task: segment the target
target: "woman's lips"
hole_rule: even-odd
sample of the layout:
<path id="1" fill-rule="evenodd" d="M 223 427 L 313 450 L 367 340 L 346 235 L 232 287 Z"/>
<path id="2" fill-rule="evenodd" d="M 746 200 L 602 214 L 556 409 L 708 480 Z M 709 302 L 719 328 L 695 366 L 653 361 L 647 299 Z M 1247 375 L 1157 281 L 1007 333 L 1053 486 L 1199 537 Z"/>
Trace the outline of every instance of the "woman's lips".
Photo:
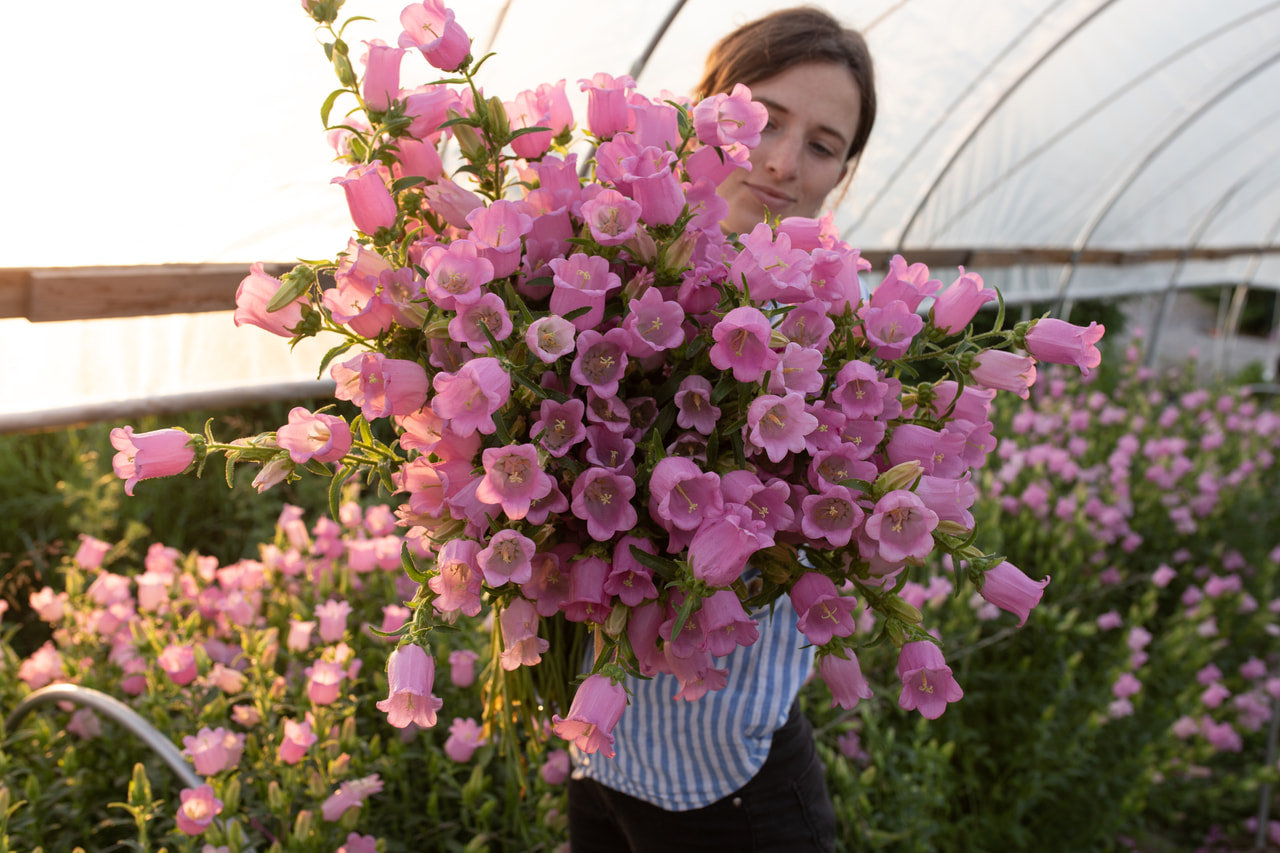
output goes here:
<path id="1" fill-rule="evenodd" d="M 795 200 L 790 196 L 767 187 L 746 183 L 746 188 L 766 207 L 773 213 L 778 213 L 793 204 Z"/>

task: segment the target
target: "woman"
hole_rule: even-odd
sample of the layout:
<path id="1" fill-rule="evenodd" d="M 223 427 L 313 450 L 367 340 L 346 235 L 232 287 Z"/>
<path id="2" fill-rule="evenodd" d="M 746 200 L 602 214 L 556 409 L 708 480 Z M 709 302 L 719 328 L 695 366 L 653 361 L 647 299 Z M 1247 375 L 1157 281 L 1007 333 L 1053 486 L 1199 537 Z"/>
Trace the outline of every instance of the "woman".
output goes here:
<path id="1" fill-rule="evenodd" d="M 830 850 L 834 847 L 835 818 L 809 723 L 796 707 L 795 699 L 814 661 L 796 627 L 794 609 L 781 600 L 772 617 L 762 616 L 759 641 L 726 657 L 728 685 L 693 702 L 671 701 L 679 686 L 673 676 L 628 680 L 631 703 L 614 732 L 617 757 L 581 756 L 569 788 L 570 840 L 574 853 L 633 851 L 781 851 Z M 711 50 L 699 94 L 729 93 L 740 82 L 769 110 L 769 119 L 759 145 L 751 153 L 752 170 L 736 172 L 718 188 L 730 211 L 721 226 L 729 233 L 746 233 L 765 218 L 817 217 L 825 199 L 853 169 L 874 124 L 876 102 L 871 61 L 864 39 L 820 10 L 804 8 L 778 11 L 730 33 Z"/>

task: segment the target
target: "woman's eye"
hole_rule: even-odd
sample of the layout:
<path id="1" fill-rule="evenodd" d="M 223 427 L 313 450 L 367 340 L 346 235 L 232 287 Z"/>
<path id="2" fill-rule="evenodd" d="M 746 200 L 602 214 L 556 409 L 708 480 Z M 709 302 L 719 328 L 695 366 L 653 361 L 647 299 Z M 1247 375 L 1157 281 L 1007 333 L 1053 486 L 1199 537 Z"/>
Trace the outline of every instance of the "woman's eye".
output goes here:
<path id="1" fill-rule="evenodd" d="M 811 145 L 811 149 L 817 154 L 822 157 L 830 157 L 835 156 L 835 151 L 829 146 L 824 143 L 814 142 Z"/>

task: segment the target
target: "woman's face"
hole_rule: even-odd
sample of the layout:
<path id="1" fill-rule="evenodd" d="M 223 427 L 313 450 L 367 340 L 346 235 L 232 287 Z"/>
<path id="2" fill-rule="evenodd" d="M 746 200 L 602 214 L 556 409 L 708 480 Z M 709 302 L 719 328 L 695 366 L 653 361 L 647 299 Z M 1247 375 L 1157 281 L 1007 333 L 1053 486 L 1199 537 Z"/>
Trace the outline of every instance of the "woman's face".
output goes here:
<path id="1" fill-rule="evenodd" d="M 860 91 L 851 73 L 843 66 L 829 61 L 800 64 L 750 86 L 753 99 L 766 105 L 770 118 L 757 147 L 750 152 L 751 171 L 736 170 L 719 186 L 718 193 L 729 204 L 729 214 L 721 224 L 727 232 L 747 233 L 767 216 L 781 218 L 791 216 L 817 217 L 826 196 L 843 179 L 847 166 L 845 158 L 857 129 L 860 111 Z"/>

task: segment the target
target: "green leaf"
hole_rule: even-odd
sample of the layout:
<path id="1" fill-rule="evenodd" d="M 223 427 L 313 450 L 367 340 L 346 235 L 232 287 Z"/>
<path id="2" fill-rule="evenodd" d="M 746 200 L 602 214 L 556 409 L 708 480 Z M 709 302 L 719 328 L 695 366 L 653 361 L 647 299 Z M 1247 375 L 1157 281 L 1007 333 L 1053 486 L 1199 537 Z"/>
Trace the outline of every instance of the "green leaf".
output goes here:
<path id="1" fill-rule="evenodd" d="M 354 345 L 354 341 L 347 341 L 330 349 L 325 355 L 321 362 L 318 373 L 318 378 L 323 378 L 326 370 L 332 360 L 350 349 Z"/>
<path id="2" fill-rule="evenodd" d="M 421 584 L 425 583 L 428 579 L 428 574 L 419 570 L 415 563 L 407 542 L 402 543 L 401 558 L 402 567 L 407 575 L 415 582 Z"/>
<path id="3" fill-rule="evenodd" d="M 459 125 L 467 125 L 476 128 L 481 128 L 483 124 L 475 118 L 470 116 L 461 116 L 447 120 L 438 126 L 437 130 L 444 129 Z M 477 105 L 484 102 L 478 100 Z"/>
<path id="4" fill-rule="evenodd" d="M 682 603 L 675 622 L 672 627 L 670 640 L 674 642 L 682 628 L 694 611 L 701 603 L 701 598 L 692 594 L 688 594 Z"/>
<path id="5" fill-rule="evenodd" d="M 269 313 L 278 311 L 286 307 L 308 291 L 317 279 L 315 271 L 306 265 L 298 265 L 283 277 L 281 287 L 267 304 L 266 311 Z"/>
<path id="6" fill-rule="evenodd" d="M 338 89 L 331 92 L 322 104 L 321 113 L 322 125 L 329 130 L 329 117 L 338 97 L 351 90 L 345 89 Z"/>
<path id="7" fill-rule="evenodd" d="M 356 468 L 352 466 L 342 466 L 334 475 L 328 490 L 331 517 L 337 520 L 340 516 L 340 507 L 343 487 L 346 481 L 356 472 Z"/>
<path id="8" fill-rule="evenodd" d="M 405 176 L 395 181 L 390 189 L 393 194 L 398 193 L 404 190 L 427 181 L 426 177 L 418 176 Z"/>
<path id="9" fill-rule="evenodd" d="M 511 372 L 510 374 L 513 381 L 531 391 L 541 399 L 549 398 L 554 400 L 559 403 L 566 403 L 570 398 L 564 393 L 554 389 L 545 388 L 532 382 L 532 381 L 517 372 Z"/>
<path id="10" fill-rule="evenodd" d="M 463 172 L 475 175 L 481 178 L 486 178 L 490 175 L 491 171 L 488 167 L 482 164 L 473 164 L 469 163 L 456 169 L 456 172 Z"/>
<path id="11" fill-rule="evenodd" d="M 641 564 L 651 569 L 667 580 L 675 579 L 680 568 L 678 563 L 670 559 L 647 552 L 633 544 L 630 548 L 631 555 Z"/>
<path id="12" fill-rule="evenodd" d="M 719 380 L 713 389 L 711 396 L 711 404 L 718 405 L 727 396 L 739 386 L 733 375 L 731 370 L 722 372 Z"/>
<path id="13" fill-rule="evenodd" d="M 510 434 L 500 411 L 495 411 L 491 417 L 495 426 L 495 436 L 502 445 L 509 445 L 513 443 Z"/>
<path id="14" fill-rule="evenodd" d="M 549 132 L 553 129 L 546 127 L 536 126 L 534 127 L 528 127 L 519 129 L 512 132 L 510 138 L 514 139 L 524 135 L 540 132 Z"/>

